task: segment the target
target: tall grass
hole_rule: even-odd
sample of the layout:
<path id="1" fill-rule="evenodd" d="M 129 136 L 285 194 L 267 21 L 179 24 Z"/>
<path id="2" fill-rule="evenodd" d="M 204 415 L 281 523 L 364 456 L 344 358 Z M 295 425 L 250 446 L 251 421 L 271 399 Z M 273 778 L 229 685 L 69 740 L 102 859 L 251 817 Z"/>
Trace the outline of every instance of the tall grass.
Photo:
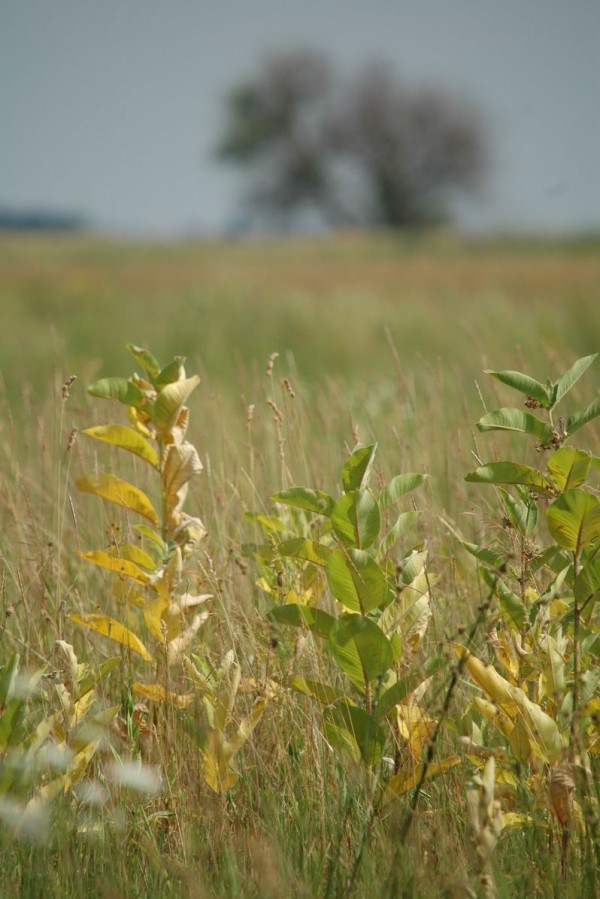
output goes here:
<path id="1" fill-rule="evenodd" d="M 444 235 L 417 242 L 349 236 L 328 240 L 243 244 L 123 245 L 89 239 L 34 240 L 5 237 L 0 241 L 1 403 L 0 446 L 0 660 L 16 649 L 30 669 L 51 661 L 55 639 L 71 641 L 83 658 L 102 659 L 103 642 L 75 632 L 65 616 L 72 611 L 104 609 L 112 602 L 108 580 L 76 558 L 76 551 L 105 543 L 108 522 L 92 499 L 76 494 L 73 476 L 94 467 L 96 447 L 74 432 L 100 420 L 83 388 L 95 377 L 129 370 L 123 343 L 149 344 L 162 358 L 185 353 L 204 379 L 192 402 L 192 439 L 206 467 L 188 504 L 208 527 L 198 574 L 215 597 L 212 615 L 195 650 L 216 663 L 224 650 L 234 646 L 246 674 L 259 680 L 285 671 L 294 650 L 265 620 L 266 607 L 241 544 L 256 538 L 244 512 L 267 510 L 272 492 L 299 483 L 332 490 L 343 459 L 356 441 L 379 440 L 380 479 L 405 470 L 430 472 L 422 528 L 439 581 L 433 588 L 434 613 L 431 640 L 439 652 L 473 616 L 483 596 L 474 565 L 461 551 L 447 523 L 471 540 L 498 526 L 485 499 L 462 480 L 479 452 L 472 425 L 485 409 L 500 405 L 497 392 L 480 378 L 482 368 L 524 368 L 543 377 L 600 346 L 597 300 L 600 260 L 597 244 L 463 243 Z M 376 826 L 370 826 L 368 784 L 360 768 L 335 757 L 319 732 L 314 706 L 282 695 L 269 705 L 254 737 L 239 759 L 240 785 L 226 798 L 210 793 L 200 776 L 196 738 L 203 725 L 200 707 L 146 716 L 150 733 L 145 743 L 114 733 L 114 756 L 138 754 L 164 772 L 165 788 L 155 797 L 116 786 L 102 805 L 58 803 L 47 838 L 41 843 L 16 842 L 0 827 L 0 893 L 27 897 L 142 896 L 345 896 L 361 845 L 366 846 L 354 890 L 361 896 L 465 896 L 477 886 L 464 799 L 465 773 L 454 770 L 427 787 L 407 845 L 398 845 L 404 807 L 393 807 Z M 562 882 L 557 845 L 537 828 L 505 833 L 494 861 L 499 895 L 586 895 L 586 880 Z M 105 683 L 107 701 L 126 704 L 134 673 L 126 664 Z M 61 384 L 72 373 L 79 377 L 64 399 Z M 590 428 L 589 448 L 597 450 L 598 430 Z M 469 687 L 464 685 L 456 702 L 466 704 Z"/>

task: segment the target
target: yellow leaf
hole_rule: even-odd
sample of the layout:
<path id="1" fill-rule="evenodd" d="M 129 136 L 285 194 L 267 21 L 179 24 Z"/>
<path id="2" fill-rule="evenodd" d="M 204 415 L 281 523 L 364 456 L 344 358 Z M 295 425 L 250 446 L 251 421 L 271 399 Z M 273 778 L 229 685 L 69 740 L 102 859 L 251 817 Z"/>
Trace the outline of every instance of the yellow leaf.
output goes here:
<path id="1" fill-rule="evenodd" d="M 116 551 L 121 559 L 126 559 L 144 569 L 151 571 L 155 571 L 157 566 L 154 558 L 138 546 L 129 544 L 121 544 Z"/>
<path id="2" fill-rule="evenodd" d="M 146 648 L 135 634 L 114 619 L 100 614 L 90 614 L 80 615 L 72 614 L 68 616 L 71 621 L 109 638 L 140 655 L 145 661 L 152 662 L 152 657 Z"/>
<path id="3" fill-rule="evenodd" d="M 66 769 L 64 787 L 64 792 L 71 788 L 81 780 L 92 758 L 96 752 L 100 744 L 101 740 L 94 740 L 86 745 L 71 761 Z"/>
<path id="4" fill-rule="evenodd" d="M 233 753 L 238 752 L 241 747 L 248 739 L 261 717 L 267 704 L 267 699 L 258 699 L 251 712 L 241 723 L 231 741 L 231 745 Z"/>
<path id="5" fill-rule="evenodd" d="M 187 627 L 180 630 L 176 637 L 167 640 L 167 664 L 169 667 L 177 663 L 181 658 L 184 652 L 192 642 L 198 631 L 202 623 L 208 618 L 209 614 L 206 610 L 195 615 Z M 179 622 L 185 621 L 184 617 L 180 615 Z"/>
<path id="6" fill-rule="evenodd" d="M 178 419 L 179 411 L 189 396 L 200 382 L 200 378 L 195 375 L 187 379 L 182 379 L 166 385 L 157 396 L 152 412 L 152 420 L 161 431 L 167 432 Z"/>
<path id="7" fill-rule="evenodd" d="M 141 515 L 149 520 L 154 524 L 159 524 L 159 519 L 157 513 L 148 497 L 137 487 L 115 476 L 107 474 L 96 476 L 85 475 L 77 479 L 76 484 L 80 491 L 98 496 L 128 510 Z"/>
<path id="8" fill-rule="evenodd" d="M 221 731 L 211 730 L 208 735 L 206 743 L 202 751 L 203 758 L 201 768 L 203 776 L 210 788 L 217 792 L 226 792 L 234 786 L 238 778 L 236 774 L 229 770 L 229 761 L 233 754 L 232 748 Z"/>
<path id="9" fill-rule="evenodd" d="M 401 772 L 390 779 L 384 788 L 382 806 L 384 806 L 394 799 L 403 795 L 416 787 L 422 777 L 423 766 L 421 764 L 407 772 Z M 438 763 L 433 763 L 428 766 L 425 780 L 429 780 L 436 776 L 460 763 L 461 760 L 459 756 L 452 756 Z"/>
<path id="10" fill-rule="evenodd" d="M 512 690 L 512 685 L 497 672 L 491 664 L 485 664 L 473 655 L 463 646 L 455 643 L 454 647 L 456 654 L 463 659 L 467 668 L 473 679 L 502 709 L 512 719 L 516 714 L 516 706 Z"/>
<path id="11" fill-rule="evenodd" d="M 155 448 L 139 433 L 130 428 L 119 425 L 103 425 L 85 429 L 83 433 L 87 435 L 123 449 L 136 455 L 154 467 L 159 467 L 159 457 Z"/>
<path id="12" fill-rule="evenodd" d="M 502 827 L 503 831 L 515 828 L 522 828 L 527 826 L 536 827 L 543 827 L 544 829 L 548 829 L 548 825 L 544 822 L 537 820 L 530 815 L 524 813 L 510 812 L 505 812 L 502 816 Z"/>
<path id="13" fill-rule="evenodd" d="M 126 577 L 132 579 L 141 584 L 146 584 L 149 579 L 147 574 L 143 571 L 133 562 L 108 552 L 100 550 L 84 552 L 79 551 L 78 555 L 87 561 L 98 566 L 112 571 L 122 577 Z"/>
<path id="14" fill-rule="evenodd" d="M 463 646 L 455 644 L 455 652 L 465 660 L 465 664 L 472 677 L 514 723 L 515 727 L 509 736 L 513 750 L 519 759 L 525 760 L 529 757 L 530 751 L 547 763 L 555 762 L 562 753 L 563 743 L 557 723 L 538 705 L 530 700 L 521 688 L 512 685 L 494 670 L 491 664 L 486 665 L 474 656 Z"/>
<path id="15" fill-rule="evenodd" d="M 166 596 L 161 596 L 156 599 L 146 603 L 143 612 L 144 619 L 149 631 L 157 642 L 164 643 L 166 639 L 166 623 L 163 623 L 162 615 L 170 603 Z"/>
<path id="16" fill-rule="evenodd" d="M 181 445 L 171 444 L 166 449 L 162 475 L 163 493 L 166 497 L 166 501 L 169 523 L 178 523 L 178 513 L 182 510 L 187 494 L 189 482 L 194 476 L 200 474 L 203 469 L 198 453 L 193 445 L 186 442 Z"/>
<path id="17" fill-rule="evenodd" d="M 186 708 L 194 701 L 195 693 L 183 694 L 178 694 L 167 690 L 164 686 L 157 684 L 143 684 L 135 681 L 133 688 L 135 694 L 154 702 L 168 702 L 177 708 L 181 709 Z"/>
<path id="18" fill-rule="evenodd" d="M 424 713 L 419 706 L 412 702 L 408 704 L 399 704 L 397 707 L 397 719 L 399 732 L 407 741 L 411 751 L 415 757 L 421 757 L 423 745 L 429 740 L 435 726 L 435 721 Z"/>

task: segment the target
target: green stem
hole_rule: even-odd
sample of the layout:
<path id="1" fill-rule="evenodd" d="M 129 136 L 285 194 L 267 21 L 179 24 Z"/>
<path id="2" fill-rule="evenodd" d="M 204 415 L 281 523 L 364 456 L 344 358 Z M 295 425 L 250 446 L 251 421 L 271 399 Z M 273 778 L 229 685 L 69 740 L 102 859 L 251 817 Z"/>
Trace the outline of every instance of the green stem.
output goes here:
<path id="1" fill-rule="evenodd" d="M 576 595 L 574 595 L 573 604 L 573 642 L 574 646 L 573 651 L 573 704 L 571 717 L 570 734 L 570 755 L 572 760 L 576 754 L 578 737 L 577 731 L 579 707 L 579 685 L 581 661 L 580 656 L 580 622 L 581 612 Z M 573 573 L 574 581 L 577 577 L 579 565 L 579 552 L 575 551 L 573 555 Z"/>

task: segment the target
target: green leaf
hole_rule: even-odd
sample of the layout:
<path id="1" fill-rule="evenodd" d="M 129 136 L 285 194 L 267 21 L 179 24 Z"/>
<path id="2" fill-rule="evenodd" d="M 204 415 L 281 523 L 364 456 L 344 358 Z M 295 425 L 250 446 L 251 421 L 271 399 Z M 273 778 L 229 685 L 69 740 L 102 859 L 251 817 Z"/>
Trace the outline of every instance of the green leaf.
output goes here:
<path id="1" fill-rule="evenodd" d="M 532 501 L 524 501 L 515 499 L 507 490 L 499 488 L 503 498 L 507 517 L 515 529 L 522 535 L 530 535 L 534 530 L 536 526 L 538 517 L 538 509 L 536 504 Z"/>
<path id="2" fill-rule="evenodd" d="M 580 358 L 574 364 L 562 377 L 558 379 L 554 386 L 554 405 L 559 403 L 564 396 L 571 390 L 574 385 L 581 377 L 597 357 L 598 354 L 594 354 Z"/>
<path id="3" fill-rule="evenodd" d="M 243 516 L 245 521 L 251 522 L 257 525 L 262 529 L 264 533 L 282 533 L 286 528 L 284 523 L 277 516 L 268 516 L 261 513 L 247 512 Z"/>
<path id="4" fill-rule="evenodd" d="M 346 492 L 360 489 L 367 484 L 371 466 L 377 449 L 377 443 L 366 447 L 360 447 L 355 450 L 345 464 L 342 470 L 342 479 L 343 487 Z"/>
<path id="5" fill-rule="evenodd" d="M 403 512 L 399 515 L 395 523 L 382 540 L 378 550 L 378 555 L 380 559 L 385 557 L 397 542 L 409 529 L 415 525 L 421 513 L 418 511 Z"/>
<path id="6" fill-rule="evenodd" d="M 424 570 L 427 558 L 427 551 L 423 550 L 418 552 L 414 551 L 406 558 L 401 561 L 401 570 L 399 574 L 400 582 L 405 585 L 410 585 Z"/>
<path id="7" fill-rule="evenodd" d="M 134 454 L 155 467 L 159 466 L 159 457 L 155 448 L 140 434 L 132 429 L 121 425 L 107 425 L 87 428 L 82 432 L 86 435 L 118 447 Z"/>
<path id="8" fill-rule="evenodd" d="M 162 388 L 155 401 L 152 413 L 152 420 L 161 431 L 168 432 L 175 423 L 180 410 L 192 392 L 200 382 L 200 378 L 195 375 L 191 377 L 171 383 Z"/>
<path id="9" fill-rule="evenodd" d="M 19 653 L 14 652 L 0 670 L 0 706 L 5 706 L 12 697 L 15 683 L 18 676 L 20 658 Z"/>
<path id="10" fill-rule="evenodd" d="M 484 483 L 500 485 L 505 484 L 519 484 L 530 487 L 537 491 L 551 495 L 555 494 L 555 488 L 545 476 L 537 470 L 522 464 L 507 461 L 490 463 L 476 469 L 465 477 L 466 481 L 476 483 Z"/>
<path id="11" fill-rule="evenodd" d="M 332 552 L 327 564 L 327 578 L 332 593 L 340 603 L 350 610 L 365 613 L 373 609 L 381 607 L 389 598 L 389 587 L 385 574 L 374 559 L 366 551 L 355 549 L 343 550 L 339 549 Z"/>
<path id="12" fill-rule="evenodd" d="M 142 406 L 146 401 L 145 395 L 131 380 L 120 377 L 103 378 L 89 386 L 87 392 L 91 395 L 97 397 L 116 400 L 126 405 L 138 407 Z"/>
<path id="13" fill-rule="evenodd" d="M 295 675 L 291 675 L 287 680 L 287 686 L 302 694 L 314 699 L 324 706 L 332 704 L 344 698 L 342 694 L 330 685 L 318 682 Z"/>
<path id="14" fill-rule="evenodd" d="M 267 544 L 244 543 L 246 544 L 242 544 L 242 554 L 246 557 L 255 559 L 257 561 L 264 561 L 268 563 L 272 562 L 276 555 L 276 553 L 273 547 Z"/>
<path id="15" fill-rule="evenodd" d="M 84 475 L 76 480 L 76 486 L 82 492 L 98 496 L 128 510 L 139 514 L 148 519 L 154 524 L 159 524 L 158 515 L 148 497 L 136 486 L 117 477 L 109 474 L 105 474 L 97 476 Z"/>
<path id="16" fill-rule="evenodd" d="M 306 627 L 318 636 L 323 638 L 327 638 L 336 620 L 333 616 L 315 607 L 292 603 L 287 605 L 276 607 L 269 612 L 268 617 L 271 621 L 298 627 Z"/>
<path id="17" fill-rule="evenodd" d="M 500 371 L 486 370 L 485 373 L 490 375 L 499 381 L 515 389 L 525 395 L 530 396 L 537 400 L 540 404 L 546 408 L 551 407 L 551 399 L 547 389 L 543 384 L 527 375 L 519 372 L 510 370 Z"/>
<path id="18" fill-rule="evenodd" d="M 141 535 L 147 538 L 160 552 L 163 556 L 167 548 L 165 542 L 158 533 L 145 525 L 134 525 L 134 529 Z"/>
<path id="19" fill-rule="evenodd" d="M 378 536 L 381 522 L 379 509 L 376 499 L 369 490 L 353 490 L 341 496 L 335 503 L 331 515 L 332 526 L 336 534 L 345 545 L 365 548 L 371 545 Z"/>
<path id="20" fill-rule="evenodd" d="M 506 566 L 506 559 L 502 556 L 495 553 L 489 549 L 463 540 L 462 545 L 467 551 L 485 565 L 496 570 L 503 570 Z"/>
<path id="21" fill-rule="evenodd" d="M 583 488 L 574 488 L 563 493 L 547 510 L 547 521 L 550 532 L 554 540 L 560 545 L 574 552 L 578 553 L 582 547 L 590 543 L 600 537 L 600 503 L 596 497 Z"/>
<path id="22" fill-rule="evenodd" d="M 157 360 L 151 352 L 145 349 L 129 343 L 126 347 L 138 364 L 142 367 L 153 383 L 160 373 L 160 365 Z"/>
<path id="23" fill-rule="evenodd" d="M 363 691 L 368 683 L 384 676 L 393 663 L 393 654 L 391 644 L 376 623 L 362 615 L 347 614 L 340 616 L 331 628 L 329 635 L 329 644 L 332 655 L 342 669 L 358 689 Z"/>
<path id="24" fill-rule="evenodd" d="M 185 373 L 184 366 L 186 359 L 184 356 L 176 356 L 161 370 L 156 379 L 155 385 L 157 390 L 161 390 L 164 386 L 185 379 Z"/>
<path id="25" fill-rule="evenodd" d="M 310 562 L 320 566 L 325 566 L 332 552 L 331 549 L 306 538 L 291 538 L 279 544 L 278 551 L 280 555 Z"/>
<path id="26" fill-rule="evenodd" d="M 440 657 L 428 659 L 424 666 L 424 670 L 414 670 L 394 684 L 381 695 L 376 708 L 375 715 L 378 720 L 382 719 L 418 687 L 424 680 L 439 671 L 447 669 L 447 659 Z"/>
<path id="27" fill-rule="evenodd" d="M 328 735 L 335 734 L 334 741 L 337 735 L 336 731 L 346 731 L 350 738 L 350 743 L 355 742 L 358 747 L 362 760 L 369 766 L 377 765 L 381 760 L 385 741 L 385 733 L 379 724 L 364 710 L 346 702 L 342 702 L 332 708 L 326 710 L 325 717 L 326 731 Z"/>
<path id="28" fill-rule="evenodd" d="M 496 591 L 500 612 L 506 623 L 515 630 L 521 633 L 524 629 L 527 618 L 527 611 L 520 597 L 508 588 L 501 578 L 496 578 L 494 586 Z"/>
<path id="29" fill-rule="evenodd" d="M 581 606 L 600 591 L 600 557 L 596 557 L 588 562 L 580 569 L 575 579 L 574 588 L 574 595 L 577 602 Z"/>
<path id="30" fill-rule="evenodd" d="M 380 510 L 382 510 L 422 485 L 427 479 L 429 475 L 416 473 L 407 473 L 395 476 L 388 484 L 383 487 L 379 495 L 378 502 Z"/>
<path id="31" fill-rule="evenodd" d="M 548 474 L 558 490 L 562 493 L 568 489 L 577 487 L 585 482 L 591 465 L 591 458 L 590 454 L 571 447 L 561 447 L 549 459 L 547 465 Z"/>
<path id="32" fill-rule="evenodd" d="M 524 433 L 537 439 L 542 443 L 546 443 L 552 438 L 553 432 L 552 426 L 542 421 L 532 414 L 513 408 L 502 408 L 484 415 L 477 424 L 477 428 L 482 432 L 498 430 L 504 430 Z"/>
<path id="33" fill-rule="evenodd" d="M 583 411 L 575 413 L 568 418 L 566 426 L 567 435 L 570 436 L 583 426 L 596 417 L 600 415 L 600 396 L 590 403 L 590 405 Z"/>
<path id="34" fill-rule="evenodd" d="M 299 487 L 293 487 L 275 494 L 270 497 L 273 502 L 284 504 L 305 510 L 319 515 L 329 516 L 333 508 L 333 498 L 326 493 L 309 488 Z"/>

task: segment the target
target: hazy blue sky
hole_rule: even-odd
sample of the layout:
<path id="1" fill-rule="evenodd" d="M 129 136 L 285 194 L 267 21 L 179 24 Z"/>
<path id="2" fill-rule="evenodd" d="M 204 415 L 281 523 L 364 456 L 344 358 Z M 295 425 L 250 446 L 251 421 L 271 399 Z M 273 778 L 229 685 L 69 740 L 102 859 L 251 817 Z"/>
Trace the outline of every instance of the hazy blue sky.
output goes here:
<path id="1" fill-rule="evenodd" d="M 555 230 L 600 227 L 600 0 L 297 0 L 0 0 L 0 205 L 66 208 L 88 214 L 103 227 L 129 233 L 172 234 L 189 229 L 220 229 L 233 219 L 239 182 L 230 170 L 216 164 L 211 153 L 222 121 L 223 97 L 231 84 L 253 70 L 263 53 L 305 45 L 326 50 L 335 65 L 349 74 L 371 59 L 387 60 L 409 82 L 446 86 L 477 103 L 486 115 L 494 141 L 495 169 L 486 194 L 463 213 L 468 226 Z"/>

